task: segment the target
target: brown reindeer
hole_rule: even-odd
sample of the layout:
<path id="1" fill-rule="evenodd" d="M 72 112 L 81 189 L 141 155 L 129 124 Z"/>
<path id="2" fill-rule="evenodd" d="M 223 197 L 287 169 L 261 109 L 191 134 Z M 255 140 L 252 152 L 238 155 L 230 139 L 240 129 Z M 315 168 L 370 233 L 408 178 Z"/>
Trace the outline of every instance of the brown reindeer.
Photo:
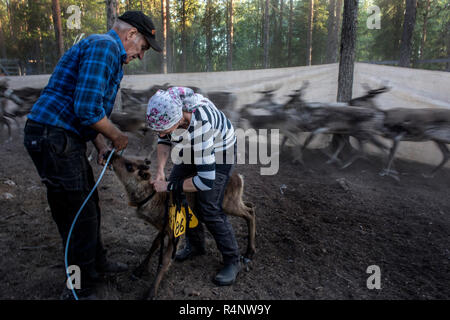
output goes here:
<path id="1" fill-rule="evenodd" d="M 416 142 L 433 141 L 441 151 L 443 157 L 441 162 L 428 174 L 424 174 L 425 177 L 433 177 L 437 171 L 447 163 L 450 158 L 450 151 L 447 146 L 450 142 L 450 110 L 442 108 L 420 108 L 416 109 L 408 108 L 403 108 L 381 109 L 374 103 L 373 97 L 390 89 L 385 86 L 379 89 L 372 90 L 366 86 L 368 93 L 364 96 L 350 101 L 350 104 L 368 108 L 377 111 L 383 118 L 382 126 L 378 129 L 380 135 L 393 141 L 386 168 L 379 174 L 383 176 L 389 176 L 399 181 L 398 172 L 392 169 L 393 163 L 400 141 L 412 141 Z"/>
<path id="2" fill-rule="evenodd" d="M 162 278 L 167 271 L 171 263 L 174 252 L 176 249 L 176 241 L 172 232 L 168 226 L 164 229 L 165 213 L 165 205 L 167 197 L 172 197 L 167 193 L 156 193 L 150 181 L 151 175 L 149 168 L 150 161 L 128 158 L 123 157 L 117 154 L 113 154 L 111 162 L 117 176 L 125 188 L 129 198 L 129 205 L 136 207 L 137 216 L 152 225 L 159 231 L 152 244 L 146 257 L 133 273 L 137 276 L 141 276 L 148 268 L 149 261 L 152 255 L 160 246 L 165 244 L 161 241 L 167 235 L 168 239 L 164 254 L 155 279 L 145 298 L 151 299 L 155 298 Z M 226 214 L 241 217 L 246 220 L 248 229 L 248 241 L 247 250 L 244 256 L 244 262 L 249 262 L 255 252 L 255 235 L 256 231 L 255 218 L 255 209 L 252 203 L 244 203 L 242 199 L 244 185 L 244 181 L 241 175 L 234 173 L 230 178 L 226 188 L 223 203 L 223 209 Z M 194 207 L 195 193 L 186 193 L 187 200 L 190 207 Z"/>
<path id="3" fill-rule="evenodd" d="M 19 105 L 23 104 L 23 100 L 18 97 L 13 90 L 9 89 L 8 83 L 8 79 L 4 78 L 5 79 L 0 79 L 0 132 L 2 131 L 4 126 L 6 126 L 8 131 L 8 141 L 12 140 L 11 130 L 11 126 L 10 121 L 15 121 L 18 127 L 19 126 L 15 113 L 7 110 L 8 99 L 12 101 L 16 104 Z"/>
<path id="4" fill-rule="evenodd" d="M 299 154 L 302 155 L 305 149 L 318 134 L 329 134 L 348 135 L 354 137 L 357 141 L 359 146 L 358 151 L 343 168 L 345 168 L 352 164 L 356 159 L 365 157 L 364 146 L 368 141 L 382 150 L 387 148 L 379 141 L 375 137 L 383 122 L 383 118 L 377 111 L 367 108 L 351 106 L 346 103 L 331 103 L 307 102 L 303 100 L 304 90 L 309 86 L 306 80 L 300 89 L 289 95 L 290 99 L 286 103 L 283 108 L 291 132 L 310 132 L 303 145 Z M 338 147 L 333 155 L 327 155 L 331 158 L 327 163 L 342 162 L 338 157 L 348 140 L 340 138 Z M 372 94 L 373 96 L 382 92 L 377 91 Z"/>

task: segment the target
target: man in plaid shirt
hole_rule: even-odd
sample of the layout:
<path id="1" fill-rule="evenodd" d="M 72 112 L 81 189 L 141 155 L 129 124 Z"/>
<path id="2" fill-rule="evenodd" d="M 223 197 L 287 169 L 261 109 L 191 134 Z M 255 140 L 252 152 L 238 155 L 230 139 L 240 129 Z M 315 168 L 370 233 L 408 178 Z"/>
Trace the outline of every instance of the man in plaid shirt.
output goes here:
<path id="1" fill-rule="evenodd" d="M 91 190 L 95 183 L 92 169 L 86 157 L 86 141 L 92 141 L 98 152 L 98 164 L 104 164 L 103 156 L 108 150 L 105 138 L 110 140 L 118 152 L 128 145 L 128 137 L 111 123 L 109 119 L 123 74 L 122 66 L 137 58 L 143 59 L 145 51 L 151 47 L 160 53 L 161 49 L 155 39 L 155 29 L 151 19 L 139 11 L 126 11 L 117 21 L 108 33 L 99 35 L 92 35 L 72 47 L 60 60 L 42 94 L 31 110 L 25 128 L 24 144 L 33 161 L 42 180 L 47 185 L 47 197 L 52 215 L 65 246 L 70 228 L 76 214 Z M 77 265 L 81 271 L 81 289 L 76 290 L 78 298 L 95 299 L 95 284 L 99 282 L 102 274 L 121 272 L 128 269 L 125 264 L 108 260 L 100 237 L 100 211 L 98 194 L 96 190 L 83 210 L 74 228 L 68 252 L 68 265 Z M 71 292 L 65 287 L 61 298 L 70 298 Z"/>

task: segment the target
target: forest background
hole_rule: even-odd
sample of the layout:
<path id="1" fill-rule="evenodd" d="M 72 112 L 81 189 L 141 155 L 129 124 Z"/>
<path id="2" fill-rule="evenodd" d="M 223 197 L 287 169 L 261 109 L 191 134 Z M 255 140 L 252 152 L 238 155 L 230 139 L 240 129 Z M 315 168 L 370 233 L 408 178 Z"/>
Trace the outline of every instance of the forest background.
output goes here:
<path id="1" fill-rule="evenodd" d="M 157 39 L 164 48 L 162 55 L 150 50 L 142 61 L 134 61 L 125 67 L 125 74 L 223 71 L 315 65 L 338 62 L 339 58 L 343 7 L 344 0 L 150 0 L 146 1 L 130 0 L 0 0 L 0 63 L 16 63 L 20 75 L 47 74 L 52 72 L 61 55 L 71 47 L 77 39 L 96 33 L 106 33 L 118 15 L 128 10 L 141 10 L 152 17 L 157 30 Z M 358 13 L 356 61 L 396 65 L 408 67 L 450 71 L 450 9 L 449 0 L 360 0 Z"/>

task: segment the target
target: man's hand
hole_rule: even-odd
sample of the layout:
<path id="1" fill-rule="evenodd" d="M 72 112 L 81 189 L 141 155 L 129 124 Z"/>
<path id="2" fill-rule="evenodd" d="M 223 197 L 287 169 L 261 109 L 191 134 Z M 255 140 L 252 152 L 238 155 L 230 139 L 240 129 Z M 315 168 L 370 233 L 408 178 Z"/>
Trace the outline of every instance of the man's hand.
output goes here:
<path id="1" fill-rule="evenodd" d="M 112 149 L 108 148 L 103 148 L 99 150 L 98 151 L 98 156 L 97 161 L 98 165 L 102 165 L 102 166 L 106 165 L 107 158 L 106 160 L 105 155 L 105 154 Z"/>
<path id="2" fill-rule="evenodd" d="M 126 148 L 128 144 L 128 137 L 121 131 L 105 116 L 105 117 L 90 127 L 102 134 L 107 138 L 112 141 L 114 148 L 116 148 L 116 151 L 120 151 Z"/>
<path id="3" fill-rule="evenodd" d="M 98 153 L 97 162 L 100 165 L 104 165 L 106 164 L 106 160 L 104 157 L 107 152 L 111 150 L 107 145 L 103 135 L 102 134 L 98 134 L 96 138 L 93 141 L 93 143 Z"/>
<path id="4" fill-rule="evenodd" d="M 156 192 L 167 192 L 168 182 L 164 181 L 154 181 L 153 184 L 154 188 Z"/>
<path id="5" fill-rule="evenodd" d="M 113 144 L 114 148 L 116 148 L 116 151 L 120 151 L 126 148 L 128 144 L 128 136 L 122 132 L 120 130 L 118 134 L 119 135 L 112 137 L 112 139 L 111 140 Z"/>

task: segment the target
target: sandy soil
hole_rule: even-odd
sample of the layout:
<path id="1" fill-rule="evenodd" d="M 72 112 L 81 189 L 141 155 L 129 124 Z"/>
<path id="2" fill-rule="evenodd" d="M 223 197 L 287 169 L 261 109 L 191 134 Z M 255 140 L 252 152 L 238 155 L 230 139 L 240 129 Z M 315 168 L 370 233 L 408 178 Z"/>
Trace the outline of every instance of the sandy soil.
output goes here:
<path id="1" fill-rule="evenodd" d="M 272 176 L 260 176 L 258 165 L 239 165 L 237 170 L 245 176 L 245 198 L 257 205 L 257 251 L 249 270 L 240 272 L 236 285 L 228 287 L 216 287 L 211 280 L 221 265 L 221 257 L 212 238 L 208 233 L 206 255 L 183 263 L 174 263 L 162 282 L 157 299 L 450 299 L 450 199 L 448 195 L 450 184 L 450 170 L 445 169 L 434 179 L 423 178 L 421 174 L 430 170 L 429 166 L 413 162 L 397 161 L 397 169 L 402 173 L 400 182 L 377 175 L 382 166 L 381 159 L 374 156 L 367 160 L 360 160 L 344 171 L 325 163 L 326 157 L 318 151 L 310 151 L 304 156 L 308 169 L 292 164 L 288 153 L 281 162 L 279 174 Z M 58 299 L 65 281 L 63 266 L 63 247 L 46 202 L 45 190 L 21 142 L 22 138 L 17 131 L 13 141 L 2 145 L 0 156 L 0 250 L 0 299 Z M 128 207 L 124 190 L 112 171 L 108 171 L 100 186 L 100 195 L 103 218 L 102 233 L 110 257 L 135 267 L 143 257 L 156 233 L 153 227 L 135 217 L 133 208 Z M 155 256 L 150 265 L 150 272 L 141 279 L 132 279 L 131 272 L 109 277 L 99 290 L 102 299 L 140 299 L 155 275 L 157 260 Z M 378 265 L 381 269 L 381 290 L 369 290 L 365 284 L 369 276 L 366 272 L 369 265 Z M 243 220 L 231 218 L 242 253 L 246 245 L 246 227 Z M 125 154 L 145 156 L 150 150 L 138 150 L 139 140 L 131 137 L 131 143 Z M 4 199 L 4 193 L 10 193 L 14 198 Z M 101 168 L 93 164 L 97 176 Z M 283 184 L 287 187 L 281 195 L 280 188 Z"/>

